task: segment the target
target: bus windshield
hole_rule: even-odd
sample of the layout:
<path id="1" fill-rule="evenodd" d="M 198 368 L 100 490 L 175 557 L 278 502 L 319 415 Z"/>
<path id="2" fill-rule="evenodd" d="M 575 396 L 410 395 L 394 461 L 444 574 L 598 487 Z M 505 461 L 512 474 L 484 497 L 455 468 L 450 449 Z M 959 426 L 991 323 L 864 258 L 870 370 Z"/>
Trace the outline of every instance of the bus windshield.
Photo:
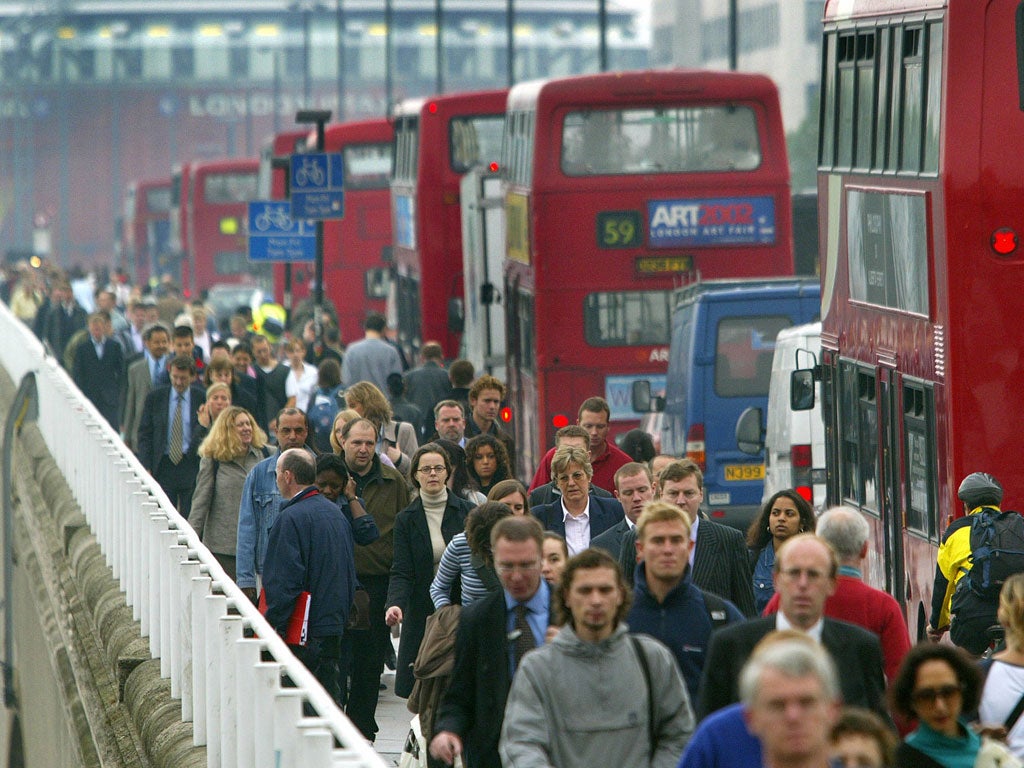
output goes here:
<path id="1" fill-rule="evenodd" d="M 755 114 L 751 108 L 727 105 L 656 109 L 632 109 L 571 112 L 566 115 L 563 126 L 561 164 L 563 172 L 571 176 L 728 171 L 752 171 L 760 166 L 762 157 Z"/>

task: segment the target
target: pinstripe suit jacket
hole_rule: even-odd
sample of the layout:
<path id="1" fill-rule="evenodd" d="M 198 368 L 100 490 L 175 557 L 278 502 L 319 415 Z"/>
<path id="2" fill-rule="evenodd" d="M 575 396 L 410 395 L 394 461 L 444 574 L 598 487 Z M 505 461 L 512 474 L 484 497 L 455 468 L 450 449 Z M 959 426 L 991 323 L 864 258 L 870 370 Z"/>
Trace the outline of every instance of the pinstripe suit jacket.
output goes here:
<path id="1" fill-rule="evenodd" d="M 749 557 L 743 536 L 737 529 L 702 518 L 698 527 L 692 575 L 693 583 L 703 590 L 711 592 L 734 603 L 746 617 L 756 616 Z"/>

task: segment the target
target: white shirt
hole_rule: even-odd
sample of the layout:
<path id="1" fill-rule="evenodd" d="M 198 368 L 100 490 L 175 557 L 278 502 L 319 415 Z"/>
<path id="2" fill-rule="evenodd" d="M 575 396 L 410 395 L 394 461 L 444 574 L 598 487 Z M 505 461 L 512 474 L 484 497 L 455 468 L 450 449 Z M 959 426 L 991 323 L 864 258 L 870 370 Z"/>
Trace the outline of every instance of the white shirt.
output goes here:
<path id="1" fill-rule="evenodd" d="M 690 538 L 693 545 L 690 549 L 689 558 L 689 565 L 692 573 L 695 556 L 697 535 L 700 522 L 700 515 L 698 514 L 691 524 L 690 533 Z"/>
<path id="2" fill-rule="evenodd" d="M 575 517 L 565 508 L 564 499 L 561 503 L 563 511 L 563 520 L 566 534 L 565 538 L 570 558 L 588 548 L 591 540 L 590 531 L 589 508 L 589 497 L 584 511 Z"/>
<path id="3" fill-rule="evenodd" d="M 979 713 L 982 723 L 1003 723 L 1024 694 L 1024 667 L 999 660 L 994 660 L 987 676 L 981 698 Z M 1016 722 L 1008 734 L 1007 743 L 1012 752 L 1020 758 L 1024 753 L 1024 715 Z"/>
<path id="4" fill-rule="evenodd" d="M 286 397 L 295 397 L 295 407 L 305 412 L 307 408 L 310 395 L 317 386 L 318 373 L 316 368 L 308 364 L 304 364 L 301 376 L 297 376 L 295 370 L 290 370 L 285 383 Z"/>
<path id="5" fill-rule="evenodd" d="M 792 625 L 783 614 L 780 609 L 776 614 L 776 631 L 788 630 L 803 631 L 799 628 Z M 804 632 L 813 638 L 816 642 L 820 644 L 822 635 L 823 625 L 823 619 L 819 618 L 817 622 Z"/>

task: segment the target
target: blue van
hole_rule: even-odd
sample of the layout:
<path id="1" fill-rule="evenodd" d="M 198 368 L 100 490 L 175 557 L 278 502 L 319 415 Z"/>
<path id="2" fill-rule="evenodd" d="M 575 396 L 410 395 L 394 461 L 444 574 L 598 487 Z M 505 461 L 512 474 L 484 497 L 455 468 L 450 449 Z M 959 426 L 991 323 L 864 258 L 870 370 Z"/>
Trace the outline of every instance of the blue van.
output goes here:
<path id="1" fill-rule="evenodd" d="M 694 460 L 704 471 L 704 507 L 712 519 L 745 530 L 758 511 L 762 499 L 765 471 L 763 455 L 753 456 L 738 449 L 736 425 L 745 408 L 760 407 L 766 413 L 776 336 L 781 330 L 820 318 L 820 286 L 817 278 L 766 278 L 754 280 L 727 280 L 698 282 L 677 290 L 673 314 L 668 371 L 665 398 L 653 398 L 642 380 L 634 388 L 634 409 L 652 416 L 661 410 L 661 452 Z"/>

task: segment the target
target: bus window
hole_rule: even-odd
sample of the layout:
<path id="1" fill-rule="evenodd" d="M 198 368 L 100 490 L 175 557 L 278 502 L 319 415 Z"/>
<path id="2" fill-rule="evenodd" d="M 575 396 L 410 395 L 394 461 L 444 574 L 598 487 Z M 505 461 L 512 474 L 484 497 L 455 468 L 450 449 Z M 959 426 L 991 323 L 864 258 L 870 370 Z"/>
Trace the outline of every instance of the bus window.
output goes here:
<path id="1" fill-rule="evenodd" d="M 586 298 L 584 308 L 584 325 L 586 342 L 592 346 L 614 346 L 663 345 L 669 342 L 669 325 L 671 313 L 670 292 L 665 291 L 590 293 Z"/>
<path id="2" fill-rule="evenodd" d="M 792 324 L 788 316 L 735 316 L 723 318 L 718 324 L 715 353 L 715 391 L 721 397 L 767 397 L 770 383 L 772 359 L 778 332 Z"/>
<path id="3" fill-rule="evenodd" d="M 761 151 L 755 114 L 751 108 L 727 105 L 711 107 L 609 110 L 568 113 L 563 124 L 561 166 L 564 173 L 574 176 L 710 171 L 755 170 L 761 163 Z"/>
<path id="4" fill-rule="evenodd" d="M 224 173 L 222 174 L 211 174 L 204 179 L 203 199 L 205 203 L 215 204 L 247 202 L 256 198 L 257 190 L 257 173 Z"/>
<path id="5" fill-rule="evenodd" d="M 171 207 L 171 201 L 172 191 L 170 187 L 155 187 L 147 190 L 145 194 L 146 206 L 146 211 L 150 213 L 167 213 Z"/>
<path id="6" fill-rule="evenodd" d="M 909 529 L 923 534 L 929 538 L 934 538 L 938 532 L 935 512 L 937 492 L 933 441 L 934 401 L 931 390 L 921 384 L 904 384 L 903 391 L 904 460 L 907 480 L 906 524 Z"/>
<path id="7" fill-rule="evenodd" d="M 346 189 L 387 189 L 389 185 L 389 177 L 391 170 L 392 145 L 385 143 L 347 145 L 343 150 L 344 181 Z"/>
<path id="8" fill-rule="evenodd" d="M 486 116 L 453 117 L 450 122 L 450 137 L 451 167 L 454 172 L 460 174 L 465 173 L 480 163 L 498 159 L 501 155 L 505 119 L 503 115 L 484 115 Z"/>
<path id="9" fill-rule="evenodd" d="M 840 364 L 839 379 L 840 396 L 839 427 L 841 446 L 840 486 L 843 499 L 852 502 L 856 506 L 875 511 L 879 509 L 877 495 L 878 461 L 877 410 L 874 373 L 845 362 Z"/>

